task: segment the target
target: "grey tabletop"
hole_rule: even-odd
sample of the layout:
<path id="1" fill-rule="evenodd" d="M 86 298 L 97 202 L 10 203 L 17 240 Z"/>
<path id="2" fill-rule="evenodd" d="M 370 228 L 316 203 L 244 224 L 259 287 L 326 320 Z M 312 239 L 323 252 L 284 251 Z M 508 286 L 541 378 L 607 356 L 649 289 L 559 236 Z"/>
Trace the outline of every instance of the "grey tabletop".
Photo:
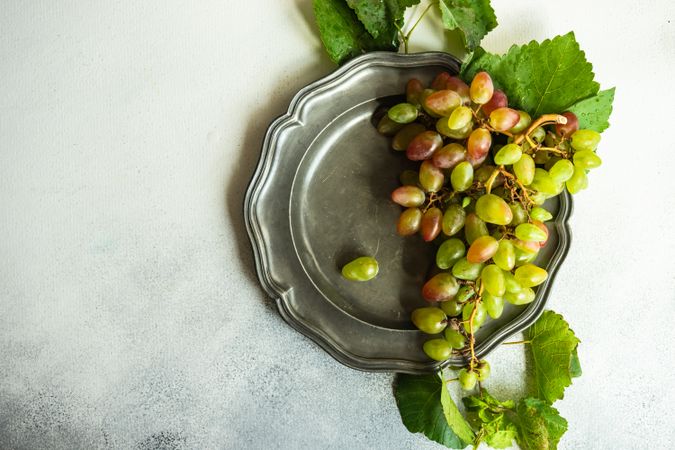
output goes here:
<path id="1" fill-rule="evenodd" d="M 0 308 L 0 449 L 89 449 L 93 448 L 246 449 L 406 449 L 441 448 L 403 428 L 393 399 L 390 374 L 360 372 L 343 366 L 284 322 L 257 282 L 242 213 L 244 191 L 258 159 L 263 132 L 301 87 L 335 69 L 322 52 L 311 18 L 310 1 L 190 2 L 103 2 L 32 3 L 5 1 L 0 19 Z M 584 372 L 556 406 L 570 423 L 561 449 L 666 449 L 675 447 L 673 404 L 675 281 L 672 268 L 675 154 L 670 149 L 673 96 L 670 75 L 675 69 L 675 6 L 665 0 L 639 5 L 606 1 L 569 1 L 562 15 L 557 3 L 493 2 L 501 24 L 483 43 L 490 51 L 503 52 L 511 45 L 575 30 L 603 86 L 618 86 L 611 128 L 602 136 L 603 167 L 592 176 L 590 188 L 575 199 L 572 250 L 558 273 L 549 307 L 564 314 L 582 341 L 579 352 Z M 503 346 L 491 354 L 493 390 L 504 396 L 523 390 L 524 351 Z M 412 50 L 445 48 L 428 26 L 415 39 Z"/>

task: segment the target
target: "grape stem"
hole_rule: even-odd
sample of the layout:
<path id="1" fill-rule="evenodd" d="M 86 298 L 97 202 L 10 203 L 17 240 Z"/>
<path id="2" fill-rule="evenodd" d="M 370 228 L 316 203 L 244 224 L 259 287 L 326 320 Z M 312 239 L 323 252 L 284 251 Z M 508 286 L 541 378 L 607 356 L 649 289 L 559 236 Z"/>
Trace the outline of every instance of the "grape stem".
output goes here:
<path id="1" fill-rule="evenodd" d="M 504 166 L 501 164 L 498 168 L 494 169 L 490 176 L 486 182 L 485 185 L 487 195 L 488 194 L 490 194 L 492 186 L 497 176 L 500 172 L 500 171 L 504 170 Z"/>
<path id="2" fill-rule="evenodd" d="M 565 157 L 567 156 L 567 152 L 553 147 L 539 147 L 535 150 L 538 151 L 546 151 L 559 154 Z"/>
<path id="3" fill-rule="evenodd" d="M 542 125 L 555 123 L 556 124 L 566 124 L 568 119 L 564 116 L 556 114 L 544 114 L 536 120 L 530 124 L 530 126 L 522 133 L 516 136 L 514 140 L 514 144 L 521 144 L 524 139 L 527 139 L 528 141 L 533 147 L 536 146 L 531 140 L 529 136 L 535 129 Z"/>
<path id="4" fill-rule="evenodd" d="M 522 340 L 518 341 L 514 341 L 506 342 L 502 343 L 502 345 L 516 345 L 525 344 L 529 344 L 532 342 L 529 340 Z"/>
<path id="5" fill-rule="evenodd" d="M 436 5 L 440 2 L 434 1 L 429 4 L 421 14 L 408 32 L 405 35 L 402 30 L 398 24 L 394 23 L 404 44 L 404 53 L 407 54 L 410 52 L 408 47 L 409 43 L 410 36 L 411 38 L 412 33 L 432 6 Z"/>

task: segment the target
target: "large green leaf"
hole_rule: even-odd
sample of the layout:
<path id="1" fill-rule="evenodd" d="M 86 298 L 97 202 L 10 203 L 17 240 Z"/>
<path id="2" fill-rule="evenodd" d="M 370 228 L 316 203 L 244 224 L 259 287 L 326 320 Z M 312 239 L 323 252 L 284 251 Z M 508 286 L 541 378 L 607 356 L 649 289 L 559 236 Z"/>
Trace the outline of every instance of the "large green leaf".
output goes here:
<path id="1" fill-rule="evenodd" d="M 439 4 L 443 26 L 449 30 L 459 29 L 461 31 L 467 50 L 471 51 L 477 47 L 482 39 L 486 34 L 497 26 L 497 20 L 489 0 L 440 0 Z"/>
<path id="2" fill-rule="evenodd" d="M 577 115 L 579 122 L 580 129 L 590 129 L 601 132 L 609 127 L 609 117 L 612 111 L 612 105 L 615 92 L 615 87 L 610 89 L 601 91 L 596 95 L 578 102 L 571 106 L 569 110 L 573 112 Z"/>
<path id="3" fill-rule="evenodd" d="M 339 64 L 366 51 L 379 50 L 398 50 L 398 40 L 395 34 L 379 34 L 376 40 L 368 32 L 355 13 L 344 0 L 313 0 L 313 6 L 317 24 L 324 47 L 332 60 Z"/>
<path id="4" fill-rule="evenodd" d="M 522 450 L 556 450 L 558 442 L 567 429 L 567 421 L 561 417 L 556 409 L 548 405 L 542 400 L 534 398 L 521 399 L 516 409 L 518 420 L 518 425 L 519 431 L 517 439 L 518 443 Z"/>
<path id="5" fill-rule="evenodd" d="M 388 42 L 398 46 L 398 28 L 402 27 L 405 8 L 417 4 L 421 0 L 346 0 L 348 6 L 354 10 L 358 18 L 373 38 L 377 39 L 380 43 L 384 44 Z"/>
<path id="6" fill-rule="evenodd" d="M 537 321 L 528 330 L 528 339 L 532 342 L 529 346 L 533 356 L 534 374 L 538 397 L 550 403 L 563 398 L 565 388 L 571 384 L 571 367 L 572 355 L 579 342 L 567 323 L 562 316 L 551 311 L 545 311 Z"/>
<path id="7" fill-rule="evenodd" d="M 442 382 L 441 385 L 441 403 L 446 421 L 452 430 L 463 442 L 468 443 L 472 442 L 475 437 L 473 431 L 462 415 L 451 397 L 447 388 L 447 384 Z"/>
<path id="8" fill-rule="evenodd" d="M 456 449 L 463 449 L 472 442 L 472 437 L 464 441 L 456 432 L 468 438 L 464 425 L 468 427 L 461 415 L 452 411 L 452 405 L 448 404 L 449 394 L 445 399 L 445 405 L 442 404 L 442 396 L 447 395 L 443 393 L 443 383 L 437 375 L 430 375 L 418 376 L 398 374 L 395 383 L 395 396 L 403 423 L 410 432 L 415 433 L 419 432 L 425 434 L 428 438 L 448 447 Z M 457 432 L 453 431 L 449 423 L 453 424 Z M 460 421 L 465 423 L 460 425 Z M 444 411 L 444 405 L 447 412 Z"/>
<path id="9" fill-rule="evenodd" d="M 538 116 L 545 113 L 562 113 L 579 101 L 593 96 L 598 92 L 599 86 L 593 79 L 592 65 L 587 61 L 575 38 L 574 34 L 570 33 L 539 43 L 534 41 L 522 46 L 512 46 L 504 56 L 490 54 L 481 49 L 477 50 L 462 72 L 468 80 L 479 71 L 487 71 L 498 86 L 502 88 L 508 96 L 510 105 L 523 109 L 533 116 Z"/>

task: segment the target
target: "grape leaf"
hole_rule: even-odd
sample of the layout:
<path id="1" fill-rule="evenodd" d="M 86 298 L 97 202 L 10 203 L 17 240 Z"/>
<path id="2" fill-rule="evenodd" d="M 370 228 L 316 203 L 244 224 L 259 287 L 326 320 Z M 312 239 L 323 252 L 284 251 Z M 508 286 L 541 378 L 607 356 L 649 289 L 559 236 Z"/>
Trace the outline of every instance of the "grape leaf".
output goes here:
<path id="1" fill-rule="evenodd" d="M 463 63 L 460 72 L 460 77 L 464 79 L 465 81 L 470 82 L 479 71 L 486 71 L 491 74 L 496 73 L 497 69 L 501 62 L 501 56 L 486 52 L 482 47 L 478 47 L 470 54 L 469 54 Z M 493 78 L 493 81 L 496 87 L 501 87 L 498 80 Z"/>
<path id="2" fill-rule="evenodd" d="M 490 54 L 479 48 L 462 72 L 467 80 L 472 78 L 475 73 L 484 70 L 488 72 L 497 86 L 501 87 L 508 96 L 510 105 L 524 110 L 536 117 L 544 113 L 558 113 L 566 111 L 570 106 L 597 93 L 600 86 L 593 79 L 592 65 L 585 59 L 585 53 L 580 49 L 573 32 L 539 43 L 534 41 L 522 46 L 512 46 L 506 54 L 501 56 Z"/>
<path id="3" fill-rule="evenodd" d="M 528 338 L 531 342 L 529 346 L 532 353 L 534 365 L 534 374 L 537 390 L 537 396 L 550 403 L 563 398 L 565 388 L 571 384 L 571 370 L 570 366 L 572 355 L 578 344 L 579 340 L 570 329 L 568 324 L 560 315 L 550 311 L 545 311 L 541 316 L 528 330 Z"/>
<path id="4" fill-rule="evenodd" d="M 452 399 L 447 388 L 447 383 L 441 382 L 442 387 L 441 394 L 441 403 L 444 415 L 447 423 L 454 433 L 464 442 L 469 443 L 473 441 L 474 437 L 473 431 L 460 412 L 455 403 Z"/>
<path id="5" fill-rule="evenodd" d="M 493 397 L 484 388 L 481 394 L 462 398 L 462 400 L 470 417 L 476 419 L 472 421 L 478 430 L 475 445 L 483 441 L 493 448 L 506 448 L 510 447 L 517 434 L 517 427 L 505 414 L 505 412 L 515 410 L 515 405 L 513 401 L 509 400 L 502 402 Z"/>
<path id="6" fill-rule="evenodd" d="M 366 51 L 377 50 L 398 50 L 398 39 L 380 35 L 377 40 L 371 36 L 357 17 L 356 13 L 350 8 L 344 0 L 313 0 L 314 12 L 321 39 L 327 52 L 332 60 L 339 64 Z"/>
<path id="7" fill-rule="evenodd" d="M 459 29 L 463 37 L 466 49 L 471 51 L 477 47 L 482 39 L 486 34 L 497 26 L 497 20 L 489 0 L 440 0 L 439 4 L 443 26 L 449 30 Z"/>
<path id="8" fill-rule="evenodd" d="M 577 351 L 578 346 L 573 350 L 570 361 L 570 376 L 573 378 L 579 377 L 582 375 L 582 371 Z"/>
<path id="9" fill-rule="evenodd" d="M 610 126 L 608 119 L 611 114 L 613 101 L 615 92 L 615 88 L 601 91 L 594 96 L 580 101 L 571 106 L 569 110 L 577 115 L 579 122 L 579 128 L 584 129 L 591 129 L 601 133 Z"/>
<path id="10" fill-rule="evenodd" d="M 518 445 L 524 450 L 537 450 L 544 449 L 556 450 L 558 442 L 567 429 L 567 421 L 561 417 L 556 409 L 548 405 L 542 400 L 534 398 L 525 398 L 520 401 L 516 409 L 518 419 L 519 431 L 517 439 Z"/>
<path id="11" fill-rule="evenodd" d="M 448 418 L 447 417 L 442 404 L 443 384 L 436 374 L 420 376 L 397 374 L 395 388 L 395 396 L 403 423 L 410 432 L 415 433 L 420 432 L 425 434 L 430 439 L 450 448 L 463 449 L 472 442 L 472 433 L 470 429 L 471 437 L 468 441 L 463 440 L 451 427 L 452 426 L 462 435 L 468 438 L 465 428 L 469 427 L 461 416 L 447 407 L 449 396 L 445 400 Z"/>
<path id="12" fill-rule="evenodd" d="M 348 6 L 354 10 L 358 18 L 373 38 L 377 39 L 384 45 L 387 41 L 398 48 L 398 27 L 403 27 L 403 16 L 406 8 L 415 4 L 419 3 L 420 0 L 347 0 Z"/>

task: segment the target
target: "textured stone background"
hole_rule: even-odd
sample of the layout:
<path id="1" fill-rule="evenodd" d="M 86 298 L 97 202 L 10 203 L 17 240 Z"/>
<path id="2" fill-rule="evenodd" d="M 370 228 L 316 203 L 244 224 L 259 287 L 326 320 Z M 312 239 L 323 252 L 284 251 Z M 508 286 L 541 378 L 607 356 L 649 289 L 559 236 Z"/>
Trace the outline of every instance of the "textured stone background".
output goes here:
<path id="1" fill-rule="evenodd" d="M 5 0 L 0 19 L 0 449 L 315 448 L 346 449 L 439 448 L 403 428 L 394 404 L 390 375 L 361 373 L 344 367 L 283 323 L 257 284 L 241 215 L 243 191 L 257 160 L 262 135 L 268 123 L 284 110 L 295 90 L 332 70 L 310 25 L 309 1 L 99 1 L 24 2 Z M 673 329 L 675 307 L 674 154 L 672 144 L 675 56 L 675 7 L 671 0 L 644 3 L 603 1 L 534 2 L 494 0 L 501 26 L 484 41 L 492 51 L 505 51 L 509 45 L 575 30 L 604 87 L 618 86 L 612 125 L 602 140 L 604 167 L 591 177 L 591 188 L 578 197 L 572 222 L 574 237 L 572 250 L 555 284 L 551 307 L 565 315 L 583 341 L 580 352 L 584 373 L 557 405 L 571 425 L 561 449 L 667 449 L 675 447 Z M 491 357 L 497 391 L 517 393 L 524 358 L 521 349 L 501 348 Z M 422 29 L 415 48 L 439 48 L 439 41 Z"/>

